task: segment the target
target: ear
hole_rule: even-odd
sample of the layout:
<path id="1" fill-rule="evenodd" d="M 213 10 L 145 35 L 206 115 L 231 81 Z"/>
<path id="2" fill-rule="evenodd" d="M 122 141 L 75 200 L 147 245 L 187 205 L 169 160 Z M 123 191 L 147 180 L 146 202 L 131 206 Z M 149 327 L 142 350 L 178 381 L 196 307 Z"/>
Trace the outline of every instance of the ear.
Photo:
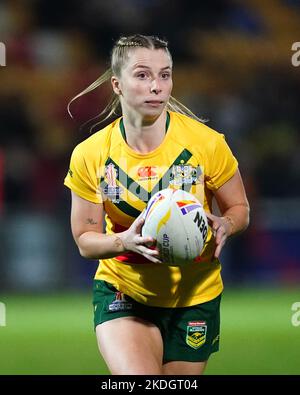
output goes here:
<path id="1" fill-rule="evenodd" d="M 116 76 L 112 76 L 111 78 L 111 82 L 113 90 L 115 94 L 120 95 L 122 94 L 120 86 L 120 82 L 118 78 Z"/>

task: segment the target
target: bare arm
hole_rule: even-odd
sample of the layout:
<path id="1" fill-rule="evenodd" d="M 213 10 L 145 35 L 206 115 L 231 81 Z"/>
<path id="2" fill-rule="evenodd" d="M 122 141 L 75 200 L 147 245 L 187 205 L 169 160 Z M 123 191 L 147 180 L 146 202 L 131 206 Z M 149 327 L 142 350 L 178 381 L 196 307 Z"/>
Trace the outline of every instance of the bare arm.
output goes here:
<path id="1" fill-rule="evenodd" d="M 79 197 L 76 193 L 72 192 L 71 227 L 73 236 L 81 255 L 86 258 L 93 259 L 103 259 L 116 256 L 127 251 L 134 251 L 144 256 L 153 262 L 160 262 L 157 258 L 158 251 L 147 248 L 145 244 L 154 242 L 153 238 L 139 236 L 144 220 L 138 217 L 133 223 L 128 230 L 120 233 L 109 235 L 103 233 L 103 225 L 104 211 L 103 204 L 96 204 Z"/>
<path id="2" fill-rule="evenodd" d="M 231 179 L 230 179 L 222 186 L 217 190 L 213 192 L 222 215 L 222 218 L 211 214 L 207 214 L 208 219 L 213 230 L 214 231 L 216 244 L 215 257 L 219 257 L 221 250 L 229 236 L 236 234 L 246 229 L 249 223 L 249 212 L 250 210 L 243 183 L 239 170 L 237 171 Z"/>

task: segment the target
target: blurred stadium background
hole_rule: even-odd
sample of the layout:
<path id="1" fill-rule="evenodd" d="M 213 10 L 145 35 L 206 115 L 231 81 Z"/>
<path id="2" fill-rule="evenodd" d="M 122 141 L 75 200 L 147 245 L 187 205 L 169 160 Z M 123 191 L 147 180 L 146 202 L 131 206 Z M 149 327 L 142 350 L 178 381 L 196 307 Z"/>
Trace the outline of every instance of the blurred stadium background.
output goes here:
<path id="1" fill-rule="evenodd" d="M 251 224 L 247 232 L 229 242 L 222 258 L 225 287 L 222 309 L 221 351 L 211 358 L 207 374 L 299 374 L 300 326 L 292 325 L 292 304 L 300 300 L 300 185 L 299 124 L 300 68 L 292 64 L 292 44 L 300 41 L 300 0 L 218 0 L 213 2 L 156 0 L 113 0 L 107 1 L 51 0 L 1 0 L 0 5 L 0 41 L 6 46 L 6 66 L 0 67 L 0 290 L 0 301 L 6 309 L 6 316 L 0 319 L 0 374 L 104 374 L 108 372 L 98 353 L 92 325 L 91 287 L 96 262 L 83 260 L 75 248 L 69 227 L 70 196 L 63 184 L 73 146 L 88 136 L 90 125 L 79 127 L 102 110 L 109 90 L 104 88 L 77 101 L 72 107 L 75 120 L 70 119 L 66 109 L 69 99 L 97 78 L 106 69 L 112 43 L 119 35 L 136 33 L 156 34 L 169 40 L 174 59 L 174 95 L 198 115 L 208 119 L 208 125 L 224 134 L 239 162 L 251 206 Z"/>

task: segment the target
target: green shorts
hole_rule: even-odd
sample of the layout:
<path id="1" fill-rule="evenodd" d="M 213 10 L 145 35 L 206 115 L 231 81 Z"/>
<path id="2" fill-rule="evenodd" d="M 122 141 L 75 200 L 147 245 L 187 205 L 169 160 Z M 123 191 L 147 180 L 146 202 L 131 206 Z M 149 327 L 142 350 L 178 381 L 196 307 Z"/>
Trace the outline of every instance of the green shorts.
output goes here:
<path id="1" fill-rule="evenodd" d="M 201 361 L 205 361 L 209 358 L 210 354 L 219 350 L 220 310 L 221 294 L 214 299 L 204 303 L 188 307 L 180 308 L 170 308 L 149 306 L 139 303 L 130 297 L 119 291 L 110 284 L 101 280 L 94 280 L 93 296 L 94 312 L 94 326 L 116 318 L 132 316 L 138 317 L 154 324 L 159 328 L 162 336 L 164 347 L 164 362 L 172 361 L 176 360 L 196 362 Z"/>

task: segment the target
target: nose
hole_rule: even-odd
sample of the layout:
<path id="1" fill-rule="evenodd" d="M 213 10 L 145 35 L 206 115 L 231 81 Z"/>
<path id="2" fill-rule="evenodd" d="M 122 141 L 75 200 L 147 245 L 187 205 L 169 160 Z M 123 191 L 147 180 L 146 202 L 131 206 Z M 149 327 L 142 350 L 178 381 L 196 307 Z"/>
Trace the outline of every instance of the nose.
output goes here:
<path id="1" fill-rule="evenodd" d="M 160 84 L 159 83 L 157 79 L 153 79 L 151 83 L 151 94 L 152 92 L 156 94 L 157 94 L 161 92 Z"/>

